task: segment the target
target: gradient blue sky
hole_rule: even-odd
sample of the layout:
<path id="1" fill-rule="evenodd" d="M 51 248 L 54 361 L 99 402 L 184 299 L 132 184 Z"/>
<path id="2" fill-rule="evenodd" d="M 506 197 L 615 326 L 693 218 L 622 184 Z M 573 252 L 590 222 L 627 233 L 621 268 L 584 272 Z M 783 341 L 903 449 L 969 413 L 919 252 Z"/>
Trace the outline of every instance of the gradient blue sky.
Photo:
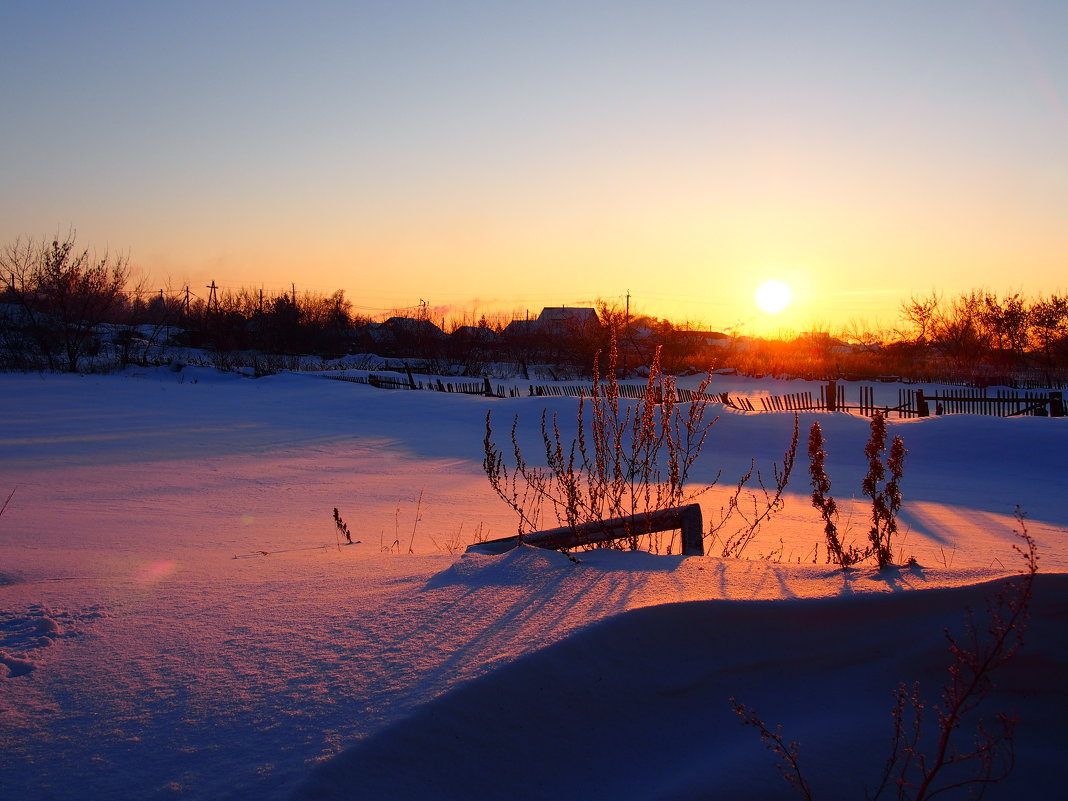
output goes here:
<path id="1" fill-rule="evenodd" d="M 126 254 L 154 287 L 207 284 L 345 293 L 366 311 L 430 303 L 437 311 L 519 309 L 631 296 L 635 310 L 753 332 L 862 324 L 894 325 L 901 299 L 936 289 L 950 295 L 973 288 L 1034 294 L 1065 289 L 1068 264 L 1068 2 L 1044 2 L 626 2 L 19 2 L 0 0 L 0 103 L 4 119 L 0 161 L 0 244 L 76 231 L 80 243 Z M 776 318 L 761 314 L 751 302 L 755 285 L 773 276 L 792 284 L 797 302 Z"/>

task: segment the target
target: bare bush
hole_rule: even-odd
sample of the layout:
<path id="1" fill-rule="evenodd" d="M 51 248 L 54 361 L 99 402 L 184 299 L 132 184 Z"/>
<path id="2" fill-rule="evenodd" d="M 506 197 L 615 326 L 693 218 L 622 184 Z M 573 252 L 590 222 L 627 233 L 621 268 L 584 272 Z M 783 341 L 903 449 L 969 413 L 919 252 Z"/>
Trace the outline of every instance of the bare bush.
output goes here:
<path id="1" fill-rule="evenodd" d="M 690 471 L 699 456 L 715 419 L 705 419 L 711 397 L 706 394 L 707 378 L 691 401 L 680 403 L 673 378 L 661 373 L 658 351 L 652 361 L 643 399 L 636 402 L 621 400 L 616 375 L 618 353 L 612 337 L 606 377 L 601 375 L 595 359 L 592 393 L 579 401 L 577 435 L 573 438 L 564 437 L 556 415 L 542 414 L 541 433 L 546 462 L 544 467 L 530 465 L 523 455 L 518 436 L 518 416 L 512 421 L 510 465 L 494 440 L 491 415 L 487 412 L 484 445 L 484 467 L 493 490 L 517 513 L 519 537 L 539 529 L 547 512 L 555 516 L 558 525 L 572 527 L 624 517 L 642 516 L 688 502 L 712 488 L 720 476 L 692 490 L 687 485 Z M 623 540 L 630 549 L 646 546 L 652 551 L 672 553 L 674 538 L 662 543 L 661 534 L 638 522 Z"/>
<path id="2" fill-rule="evenodd" d="M 883 454 L 886 450 L 886 422 L 881 412 L 875 411 L 871 421 L 871 436 L 864 452 L 869 461 L 869 470 L 862 484 L 863 493 L 871 499 L 872 505 L 871 526 L 869 533 L 872 551 L 881 569 L 892 564 L 892 538 L 898 532 L 897 516 L 902 500 L 900 485 L 903 472 L 906 451 L 901 437 L 894 437 L 884 466 Z"/>
<path id="3" fill-rule="evenodd" d="M 761 471 L 756 468 L 755 461 L 737 483 L 725 506 L 721 508 L 718 519 L 711 522 L 706 536 L 712 543 L 720 543 L 720 555 L 724 558 L 741 558 L 761 527 L 784 506 L 783 496 L 793 470 L 799 441 L 799 416 L 795 413 L 791 443 L 784 453 L 781 467 L 777 462 L 772 464 L 772 486 L 766 484 Z M 755 477 L 755 488 L 749 490 L 750 483 Z"/>
<path id="4" fill-rule="evenodd" d="M 837 529 L 838 511 L 837 502 L 830 494 L 831 485 L 829 477 L 826 472 L 826 459 L 825 442 L 819 422 L 814 422 L 810 430 L 808 449 L 810 464 L 810 473 L 812 488 L 812 504 L 820 513 L 823 519 L 828 561 L 833 561 L 844 569 L 865 559 L 870 555 L 870 549 L 859 549 L 852 545 L 844 545 Z"/>
<path id="5" fill-rule="evenodd" d="M 123 291 L 131 274 L 126 257 L 91 256 L 88 250 L 76 250 L 73 232 L 61 241 L 57 238 L 50 243 L 19 240 L 7 248 L 0 257 L 0 279 L 8 297 L 22 309 L 28 341 L 32 342 L 35 354 L 49 369 L 76 372 L 82 360 L 96 346 L 95 329 L 99 324 L 110 321 L 111 317 L 124 303 Z"/>
<path id="6" fill-rule="evenodd" d="M 917 684 L 902 684 L 895 690 L 894 725 L 889 756 L 875 792 L 863 796 L 876 801 L 888 793 L 898 801 L 925 801 L 952 790 L 983 791 L 987 786 L 1006 779 L 1015 765 L 1014 736 L 1015 718 L 1007 712 L 996 712 L 992 724 L 977 715 L 994 688 L 996 672 L 1013 659 L 1024 643 L 1038 562 L 1036 543 L 1027 530 L 1024 514 L 1017 507 L 1018 532 L 1023 544 L 1012 546 L 1026 562 L 1022 577 L 1006 583 L 989 603 L 986 621 L 979 623 L 968 609 L 963 635 L 945 634 L 950 650 L 949 677 L 938 702 L 927 704 Z M 776 768 L 802 798 L 812 801 L 813 795 L 801 769 L 799 744 L 785 740 L 780 725 L 770 729 L 756 711 L 732 698 L 728 700 L 744 725 L 756 727 L 765 746 L 778 758 Z M 933 746 L 927 748 L 924 734 L 935 734 Z M 841 792 L 838 797 L 853 797 L 857 794 Z M 925 712 L 932 711 L 935 719 L 930 721 Z M 971 728 L 970 742 L 966 737 L 967 728 Z"/>
<path id="7" fill-rule="evenodd" d="M 871 421 L 871 435 L 865 447 L 865 455 L 868 460 L 868 471 L 862 482 L 862 492 L 871 499 L 871 525 L 868 536 L 870 545 L 864 549 L 843 542 L 837 527 L 838 509 L 836 500 L 830 495 L 831 483 L 826 470 L 825 441 L 818 421 L 810 429 L 808 449 L 810 478 L 813 489 L 811 500 L 823 519 L 828 561 L 833 561 L 844 569 L 874 555 L 880 569 L 892 564 L 892 540 L 898 529 L 897 517 L 902 501 L 901 482 L 906 451 L 901 437 L 894 436 L 885 464 L 882 457 L 886 450 L 887 427 L 883 414 L 876 410 Z"/>

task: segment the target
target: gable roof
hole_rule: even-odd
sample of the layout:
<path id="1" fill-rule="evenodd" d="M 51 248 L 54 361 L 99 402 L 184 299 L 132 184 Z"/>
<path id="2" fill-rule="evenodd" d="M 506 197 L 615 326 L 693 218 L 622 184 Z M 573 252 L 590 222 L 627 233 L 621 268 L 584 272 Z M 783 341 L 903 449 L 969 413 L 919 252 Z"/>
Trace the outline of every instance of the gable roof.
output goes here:
<path id="1" fill-rule="evenodd" d="M 591 325 L 601 325 L 595 309 L 587 307 L 544 307 L 536 321 L 543 326 L 576 325 L 580 326 Z"/>

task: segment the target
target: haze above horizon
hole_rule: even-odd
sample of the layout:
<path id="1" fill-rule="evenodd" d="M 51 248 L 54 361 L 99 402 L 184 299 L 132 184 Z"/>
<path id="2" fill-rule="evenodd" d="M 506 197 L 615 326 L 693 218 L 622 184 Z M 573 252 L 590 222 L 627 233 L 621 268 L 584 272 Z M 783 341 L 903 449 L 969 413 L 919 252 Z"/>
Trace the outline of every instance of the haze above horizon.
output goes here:
<path id="1" fill-rule="evenodd" d="M 79 244 L 125 253 L 151 285 L 343 289 L 360 311 L 412 307 L 496 310 L 631 299 L 633 311 L 756 334 L 896 321 L 901 300 L 935 290 L 951 295 L 975 288 L 1035 295 L 1065 290 L 1068 245 L 1068 5 L 1054 0 L 1014 2 L 628 2 L 166 3 L 105 2 L 80 5 L 4 3 L 0 8 L 5 124 L 0 203 L 0 244 L 77 232 Z M 774 314 L 756 306 L 755 289 L 771 280 L 789 287 L 788 306 Z"/>

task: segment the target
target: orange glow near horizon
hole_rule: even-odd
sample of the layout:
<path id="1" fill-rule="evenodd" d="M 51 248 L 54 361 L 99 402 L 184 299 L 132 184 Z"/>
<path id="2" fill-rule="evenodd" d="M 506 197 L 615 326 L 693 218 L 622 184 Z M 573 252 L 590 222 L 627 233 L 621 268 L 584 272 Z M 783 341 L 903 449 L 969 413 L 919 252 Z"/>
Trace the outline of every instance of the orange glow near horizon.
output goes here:
<path id="1" fill-rule="evenodd" d="M 806 242 L 809 251 L 791 259 L 779 251 L 747 253 L 736 247 L 725 253 L 674 241 L 664 251 L 671 262 L 655 257 L 656 232 L 642 232 L 648 244 L 627 254 L 622 247 L 598 248 L 580 240 L 572 249 L 562 239 L 535 251 L 520 240 L 513 251 L 505 241 L 451 254 L 446 244 L 435 242 L 395 247 L 382 240 L 370 250 L 294 250 L 278 240 L 270 250 L 232 251 L 212 260 L 188 254 L 190 269 L 180 269 L 183 258 L 158 257 L 154 265 L 131 254 L 131 263 L 159 285 L 174 290 L 189 284 L 194 295 L 204 297 L 212 280 L 225 291 L 251 287 L 278 294 L 296 288 L 298 293 L 329 294 L 341 288 L 357 313 L 377 320 L 395 312 L 416 311 L 424 299 L 433 319 L 537 315 L 544 306 L 594 306 L 599 300 L 624 309 L 628 289 L 632 316 L 651 315 L 677 324 L 750 336 L 784 336 L 815 330 L 837 333 L 850 327 L 878 331 L 900 326 L 900 305 L 910 297 L 937 290 L 948 299 L 974 288 L 1005 294 L 1018 291 L 1032 297 L 1059 291 L 1056 253 L 1035 260 L 1047 267 L 1026 284 L 995 285 L 937 269 L 902 244 L 869 260 L 870 268 L 855 268 L 863 256 L 848 252 L 838 259 Z M 791 289 L 790 304 L 774 315 L 756 307 L 753 296 L 761 281 L 777 279 Z M 912 270 L 893 270 L 899 259 L 914 265 Z M 785 271 L 779 265 L 790 260 L 800 266 Z M 937 255 L 949 250 L 932 242 Z"/>
<path id="2" fill-rule="evenodd" d="M 411 15 L 395 4 L 358 3 L 257 10 L 219 3 L 208 26 L 190 9 L 150 3 L 134 16 L 115 8 L 82 8 L 57 18 L 42 4 L 14 4 L 3 21 L 9 61 L 21 67 L 6 99 L 21 112 L 4 134 L 0 245 L 77 230 L 79 245 L 128 254 L 152 291 L 187 286 L 200 297 L 208 286 L 329 294 L 341 288 L 360 313 L 377 316 L 427 303 L 435 318 L 458 313 L 536 313 L 544 306 L 591 305 L 598 299 L 675 322 L 746 335 L 894 328 L 902 301 L 936 290 L 949 299 L 974 289 L 1033 297 L 1065 290 L 1068 264 L 1068 155 L 1064 98 L 1068 95 L 1068 4 L 1047 2 L 967 13 L 916 0 L 882 4 L 777 4 L 773 16 L 761 4 L 714 2 L 691 4 L 624 3 L 608 25 L 598 9 L 584 5 L 432 4 Z M 754 287 L 774 277 L 794 290 L 789 306 L 773 316 L 754 308 Z M 80 125 L 55 126 L 57 106 Z"/>

